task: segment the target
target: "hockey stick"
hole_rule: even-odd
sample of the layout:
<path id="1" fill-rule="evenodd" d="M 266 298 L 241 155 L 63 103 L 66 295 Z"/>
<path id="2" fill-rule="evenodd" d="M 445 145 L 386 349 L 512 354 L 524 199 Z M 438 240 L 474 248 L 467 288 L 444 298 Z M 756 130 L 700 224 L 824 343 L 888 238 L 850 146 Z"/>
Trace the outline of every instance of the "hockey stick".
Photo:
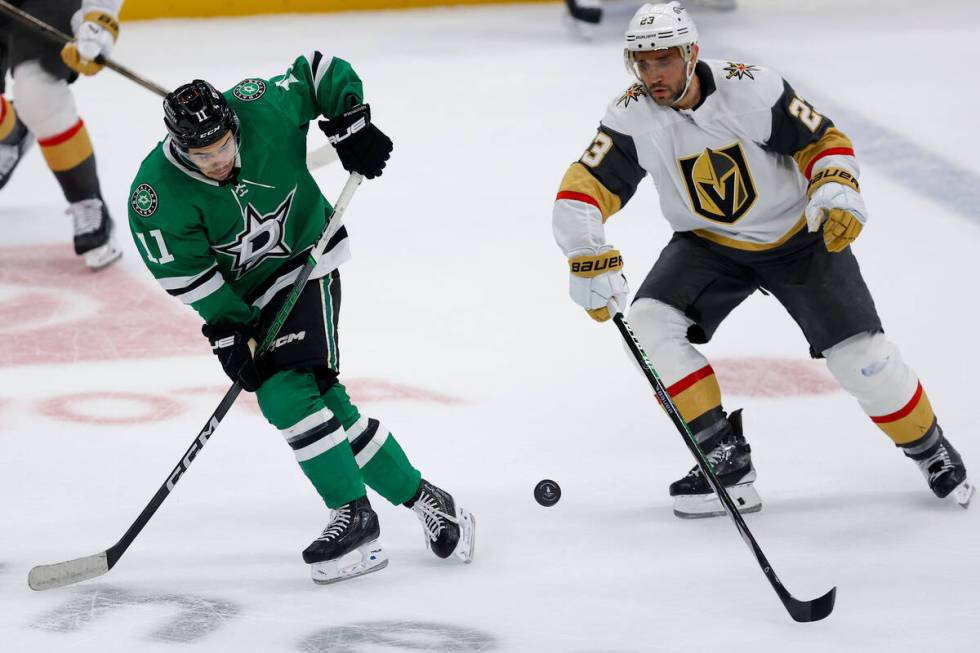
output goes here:
<path id="1" fill-rule="evenodd" d="M 27 27 L 34 29 L 43 35 L 63 46 L 73 40 L 70 36 L 9 3 L 4 0 L 0 0 L 0 10 Z M 101 64 L 162 97 L 166 96 L 168 91 L 125 67 L 99 54 L 95 59 L 96 63 Z"/>
<path id="2" fill-rule="evenodd" d="M 307 166 L 310 171 L 314 170 L 336 162 L 339 158 L 333 146 L 328 143 L 320 147 L 307 153 Z"/>
<path id="3" fill-rule="evenodd" d="M 763 572 L 792 618 L 798 622 L 810 622 L 825 619 L 834 609 L 836 586 L 819 598 L 807 601 L 801 601 L 793 597 L 783 585 L 751 533 L 728 493 L 701 452 L 687 423 L 683 420 L 660 378 L 621 312 L 617 312 L 613 319 L 625 342 L 653 388 L 659 400 L 688 447 L 711 486 L 735 524 L 742 538 L 753 552 Z"/>
<path id="4" fill-rule="evenodd" d="M 65 586 L 105 574 L 114 566 L 172 491 L 174 487 L 215 431 L 241 392 L 241 386 L 235 381 L 157 492 L 118 542 L 100 553 L 54 564 L 36 566 L 29 571 L 28 582 L 31 589 L 40 591 Z M 363 179 L 361 175 L 352 172 L 342 191 L 326 228 L 318 241 L 310 251 L 282 307 L 256 350 L 260 352 L 265 351 L 272 343 L 301 294 L 321 255 L 340 226 L 340 220 L 356 189 Z"/>
<path id="5" fill-rule="evenodd" d="M 61 45 L 67 44 L 73 39 L 66 34 L 4 0 L 0 0 L 0 11 Z M 165 97 L 169 92 L 164 88 L 111 60 L 99 55 L 95 62 L 102 64 L 160 96 Z M 311 171 L 333 163 L 338 159 L 336 152 L 332 146 L 326 144 L 308 153 L 307 158 L 307 166 Z"/>

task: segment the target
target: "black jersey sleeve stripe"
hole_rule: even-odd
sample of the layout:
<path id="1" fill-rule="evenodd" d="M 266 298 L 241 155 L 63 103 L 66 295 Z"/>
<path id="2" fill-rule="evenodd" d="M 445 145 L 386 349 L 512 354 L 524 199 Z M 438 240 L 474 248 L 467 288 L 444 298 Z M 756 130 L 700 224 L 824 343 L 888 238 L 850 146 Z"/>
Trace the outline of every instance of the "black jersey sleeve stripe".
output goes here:
<path id="1" fill-rule="evenodd" d="M 589 172 L 607 189 L 619 197 L 621 206 L 626 204 L 634 194 L 639 184 L 647 172 L 639 165 L 637 150 L 632 137 L 612 129 L 606 125 L 600 125 L 599 133 L 604 134 L 612 140 L 612 146 L 607 154 L 601 159 L 597 165 L 589 166 L 585 156 L 579 161 L 585 164 Z"/>
<path id="2" fill-rule="evenodd" d="M 215 265 L 211 270 L 209 274 L 203 274 L 189 284 L 179 288 L 167 288 L 166 292 L 172 296 L 178 297 L 194 290 L 204 285 L 212 280 L 216 275 L 220 275 L 220 271 Z"/>
<path id="3" fill-rule="evenodd" d="M 313 60 L 310 62 L 311 68 L 312 77 L 315 81 L 320 66 L 322 62 L 323 56 L 321 52 L 316 49 L 313 53 Z"/>
<path id="4" fill-rule="evenodd" d="M 338 230 L 328 242 L 324 251 L 325 255 L 330 252 L 340 243 L 348 237 L 348 233 L 345 226 L 341 226 Z"/>
<path id="5" fill-rule="evenodd" d="M 829 128 L 835 124 L 828 118 L 820 114 L 807 102 L 798 95 L 789 83 L 783 80 L 783 93 L 771 109 L 772 121 L 772 128 L 770 137 L 763 145 L 766 150 L 785 155 L 793 155 L 810 145 L 820 140 Z"/>

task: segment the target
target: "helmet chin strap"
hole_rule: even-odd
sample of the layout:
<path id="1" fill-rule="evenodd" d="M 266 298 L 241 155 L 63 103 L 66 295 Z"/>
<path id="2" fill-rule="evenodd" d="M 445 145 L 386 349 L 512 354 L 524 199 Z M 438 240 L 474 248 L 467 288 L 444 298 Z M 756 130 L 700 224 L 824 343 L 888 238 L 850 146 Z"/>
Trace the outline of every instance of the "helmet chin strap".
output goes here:
<path id="1" fill-rule="evenodd" d="M 677 106 L 685 96 L 689 89 L 694 73 L 696 62 L 693 61 L 693 56 L 686 59 L 687 72 L 686 75 L 686 81 L 685 85 L 681 91 L 672 101 L 670 105 L 672 108 L 676 108 Z"/>

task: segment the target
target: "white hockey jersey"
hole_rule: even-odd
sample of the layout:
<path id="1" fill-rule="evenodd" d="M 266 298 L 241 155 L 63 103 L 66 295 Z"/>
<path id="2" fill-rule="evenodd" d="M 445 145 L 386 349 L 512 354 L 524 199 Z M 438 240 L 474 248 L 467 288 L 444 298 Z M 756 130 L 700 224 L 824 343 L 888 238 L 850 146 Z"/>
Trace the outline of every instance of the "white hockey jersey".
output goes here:
<path id="1" fill-rule="evenodd" d="M 752 250 L 776 248 L 804 227 L 807 180 L 818 170 L 831 166 L 844 169 L 856 177 L 858 168 L 850 140 L 807 103 L 774 71 L 753 65 L 704 59 L 694 69 L 701 87 L 701 100 L 694 109 L 682 110 L 658 106 L 637 83 L 609 105 L 593 143 L 565 175 L 554 206 L 553 225 L 557 241 L 568 257 L 599 252 L 606 246 L 602 223 L 630 199 L 644 176 L 650 174 L 658 193 L 662 213 L 675 231 L 687 231 L 729 247 Z"/>

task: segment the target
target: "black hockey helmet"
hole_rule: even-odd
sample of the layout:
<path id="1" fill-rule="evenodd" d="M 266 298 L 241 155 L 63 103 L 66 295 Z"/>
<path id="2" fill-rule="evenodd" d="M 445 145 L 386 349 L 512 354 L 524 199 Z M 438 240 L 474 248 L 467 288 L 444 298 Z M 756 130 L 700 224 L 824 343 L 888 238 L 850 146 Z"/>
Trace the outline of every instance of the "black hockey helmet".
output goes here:
<path id="1" fill-rule="evenodd" d="M 165 125 L 177 147 L 185 151 L 191 148 L 204 147 L 218 141 L 230 129 L 237 137 L 238 129 L 238 118 L 222 94 L 206 81 L 197 79 L 189 83 L 182 85 L 167 95 L 163 102 Z"/>

